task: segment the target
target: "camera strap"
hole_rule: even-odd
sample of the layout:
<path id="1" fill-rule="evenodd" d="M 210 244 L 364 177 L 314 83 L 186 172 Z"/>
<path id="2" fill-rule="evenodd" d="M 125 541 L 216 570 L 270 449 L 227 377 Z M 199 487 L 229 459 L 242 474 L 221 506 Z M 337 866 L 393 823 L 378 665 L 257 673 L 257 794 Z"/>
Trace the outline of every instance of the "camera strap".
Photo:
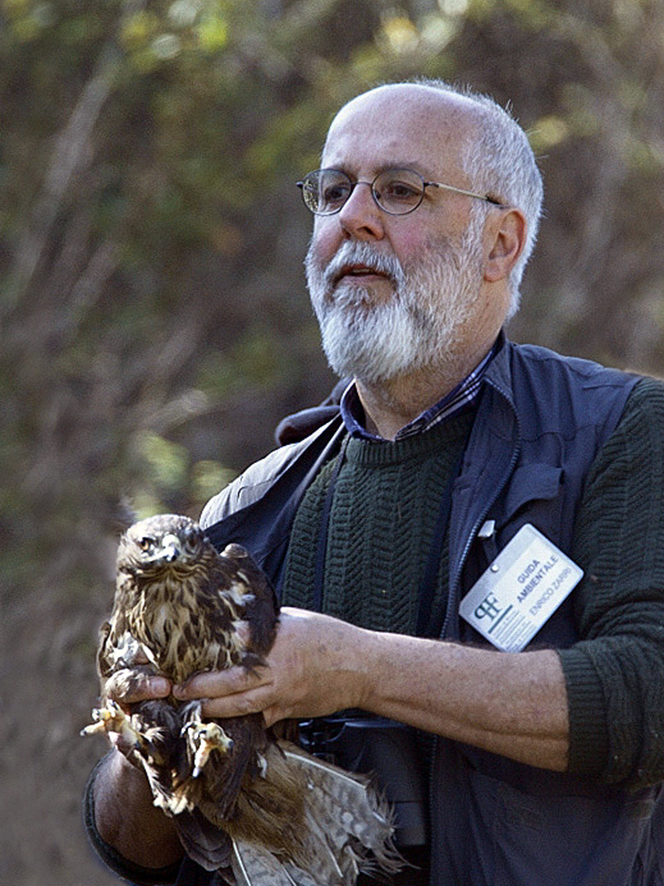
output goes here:
<path id="1" fill-rule="evenodd" d="M 438 514 L 432 535 L 427 559 L 420 583 L 418 598 L 419 600 L 415 635 L 425 637 L 438 637 L 439 626 L 433 618 L 433 605 L 436 589 L 442 549 L 446 535 L 450 516 L 453 485 L 460 471 L 464 453 L 463 448 L 446 483 L 441 497 Z M 346 437 L 343 442 L 326 493 L 317 545 L 314 578 L 313 611 L 322 612 L 324 575 L 330 519 L 336 485 L 345 460 L 347 447 L 350 437 Z"/>

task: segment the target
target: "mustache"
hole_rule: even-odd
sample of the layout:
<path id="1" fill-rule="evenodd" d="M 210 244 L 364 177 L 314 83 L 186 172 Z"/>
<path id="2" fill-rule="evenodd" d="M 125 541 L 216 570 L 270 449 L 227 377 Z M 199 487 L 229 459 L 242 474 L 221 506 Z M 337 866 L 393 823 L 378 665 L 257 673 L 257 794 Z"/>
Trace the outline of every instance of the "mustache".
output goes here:
<path id="1" fill-rule="evenodd" d="M 347 242 L 342 245 L 329 263 L 323 270 L 323 280 L 326 288 L 333 288 L 341 277 L 352 267 L 360 265 L 374 272 L 384 275 L 397 285 L 401 284 L 405 278 L 404 270 L 396 256 L 384 253 L 367 243 Z"/>

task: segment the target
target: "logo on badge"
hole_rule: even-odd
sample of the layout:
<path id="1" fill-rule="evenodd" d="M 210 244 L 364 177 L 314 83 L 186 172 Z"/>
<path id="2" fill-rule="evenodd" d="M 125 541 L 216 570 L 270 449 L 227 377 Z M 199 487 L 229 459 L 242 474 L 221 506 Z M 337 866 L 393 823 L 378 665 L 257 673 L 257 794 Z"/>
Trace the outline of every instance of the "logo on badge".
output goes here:
<path id="1" fill-rule="evenodd" d="M 477 619 L 482 619 L 487 617 L 492 620 L 498 616 L 502 609 L 498 604 L 499 602 L 497 597 L 492 593 L 488 593 L 480 603 L 475 608 L 474 612 Z"/>

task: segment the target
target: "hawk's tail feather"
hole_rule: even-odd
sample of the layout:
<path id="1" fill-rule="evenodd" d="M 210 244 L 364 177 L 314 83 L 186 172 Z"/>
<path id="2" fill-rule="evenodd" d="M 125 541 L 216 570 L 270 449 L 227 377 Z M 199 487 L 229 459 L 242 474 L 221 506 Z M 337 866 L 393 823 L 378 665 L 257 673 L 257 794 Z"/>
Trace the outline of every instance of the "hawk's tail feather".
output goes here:
<path id="1" fill-rule="evenodd" d="M 172 819 L 182 846 L 189 857 L 207 871 L 214 871 L 230 867 L 231 863 L 232 847 L 231 841 L 227 834 L 213 825 L 196 809 L 182 811 Z"/>
<path id="2" fill-rule="evenodd" d="M 314 817 L 329 844 L 340 852 L 338 858 L 352 865 L 354 877 L 361 871 L 368 873 L 380 870 L 389 873 L 397 872 L 405 865 L 394 844 L 394 814 L 388 802 L 379 795 L 368 777 L 352 773 L 312 756 L 297 746 L 281 741 L 280 746 L 291 764 L 296 766 L 305 774 L 308 790 L 307 814 L 309 818 Z M 344 876 L 349 876 L 349 871 L 344 870 Z"/>
<path id="3" fill-rule="evenodd" d="M 325 882 L 318 877 L 315 878 L 310 874 L 286 860 L 281 860 L 274 854 L 257 844 L 249 840 L 238 839 L 233 841 L 231 861 L 231 866 L 237 886 L 320 886 Z"/>
<path id="4" fill-rule="evenodd" d="M 314 757 L 285 741 L 268 749 L 265 778 L 254 779 L 251 792 L 245 790 L 240 798 L 237 817 L 228 823 L 226 828 L 233 841 L 232 867 L 239 886 L 353 886 L 360 872 L 393 872 L 402 868 L 402 862 L 393 845 L 393 824 L 387 807 L 379 798 L 366 777 L 353 775 Z M 278 809 L 279 799 L 289 793 L 301 799 L 300 807 L 289 815 Z M 249 816 L 246 803 L 249 798 L 256 807 Z"/>

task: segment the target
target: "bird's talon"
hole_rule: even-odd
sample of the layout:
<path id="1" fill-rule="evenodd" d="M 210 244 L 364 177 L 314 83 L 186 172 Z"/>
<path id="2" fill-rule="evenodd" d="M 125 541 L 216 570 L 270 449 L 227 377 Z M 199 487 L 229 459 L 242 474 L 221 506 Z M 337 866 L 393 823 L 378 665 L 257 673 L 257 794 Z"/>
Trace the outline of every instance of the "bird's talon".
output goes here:
<path id="1" fill-rule="evenodd" d="M 83 728 L 79 734 L 83 735 L 98 734 L 96 733 L 116 734 L 120 736 L 127 746 L 137 748 L 141 746 L 142 737 L 131 724 L 131 720 L 117 703 L 109 698 L 104 707 L 93 709 L 92 714 L 93 723 Z"/>
<path id="2" fill-rule="evenodd" d="M 211 752 L 216 749 L 222 753 L 228 753 L 233 745 L 233 741 L 218 723 L 212 722 L 207 723 L 195 722 L 190 722 L 183 727 L 182 733 L 190 733 L 189 737 L 194 750 L 194 763 L 191 775 L 196 778 L 200 775 L 209 759 Z"/>

